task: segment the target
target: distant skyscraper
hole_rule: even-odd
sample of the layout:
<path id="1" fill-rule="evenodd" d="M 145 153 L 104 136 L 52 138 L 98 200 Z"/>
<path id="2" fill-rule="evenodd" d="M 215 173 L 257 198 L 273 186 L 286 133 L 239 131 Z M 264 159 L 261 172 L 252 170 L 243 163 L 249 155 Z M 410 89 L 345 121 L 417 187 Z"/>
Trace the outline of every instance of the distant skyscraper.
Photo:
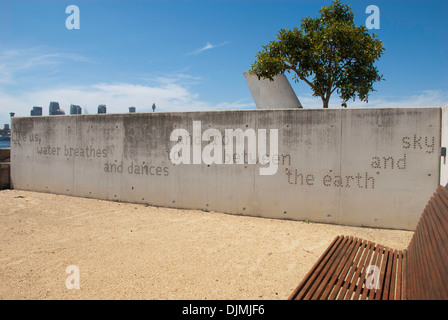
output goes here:
<path id="1" fill-rule="evenodd" d="M 58 102 L 50 102 L 49 109 L 49 115 L 65 115 L 65 113 L 60 107 Z"/>
<path id="2" fill-rule="evenodd" d="M 82 114 L 82 108 L 80 106 L 76 105 L 73 105 L 73 103 L 70 107 L 70 113 L 71 115 Z"/>
<path id="3" fill-rule="evenodd" d="M 10 128 L 9 124 L 4 124 L 4 129 L 2 129 L 6 131 L 11 129 Z"/>
<path id="4" fill-rule="evenodd" d="M 106 105 L 99 105 L 98 108 L 98 114 L 102 114 L 104 113 L 105 115 L 106 111 Z"/>
<path id="5" fill-rule="evenodd" d="M 60 108 L 59 103 L 57 102 L 50 102 L 49 109 L 49 115 L 52 115 L 57 112 Z"/>
<path id="6" fill-rule="evenodd" d="M 34 106 L 30 113 L 32 117 L 33 116 L 42 116 L 42 107 L 36 106 Z"/>
<path id="7" fill-rule="evenodd" d="M 131 113 L 135 113 L 136 112 L 136 108 L 132 106 L 133 107 L 129 107 L 129 112 Z"/>

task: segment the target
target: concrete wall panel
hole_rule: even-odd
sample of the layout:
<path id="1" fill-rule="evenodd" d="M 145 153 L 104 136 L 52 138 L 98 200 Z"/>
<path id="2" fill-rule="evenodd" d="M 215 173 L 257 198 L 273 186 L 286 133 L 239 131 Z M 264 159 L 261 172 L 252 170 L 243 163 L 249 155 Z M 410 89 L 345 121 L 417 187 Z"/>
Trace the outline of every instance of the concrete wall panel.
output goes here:
<path id="1" fill-rule="evenodd" d="M 143 113 L 12 118 L 11 177 L 13 187 L 19 189 L 179 208 L 186 208 L 265 217 L 384 228 L 413 229 L 428 199 L 439 183 L 441 131 L 441 108 L 407 108 L 385 109 L 366 108 L 362 109 L 300 109 L 166 113 Z M 249 146 L 246 140 L 242 164 L 226 164 L 230 157 L 236 159 L 236 149 L 226 155 L 225 129 L 240 130 L 245 133 L 255 132 L 257 148 L 260 130 L 266 129 L 267 150 L 271 164 L 248 163 Z M 191 162 L 197 149 L 200 163 L 173 164 L 170 153 L 178 141 L 170 141 L 171 132 L 183 128 L 190 136 Z M 202 141 L 202 134 L 209 129 L 215 129 L 224 137 L 217 144 L 222 152 L 222 164 L 205 164 L 202 155 L 203 149 L 214 145 L 209 141 Z M 260 170 L 274 164 L 278 167 L 274 175 L 261 175 Z M 270 136 L 275 129 L 278 134 L 278 150 L 271 148 Z M 194 138 L 200 121 L 199 140 Z"/>
<path id="2" fill-rule="evenodd" d="M 342 156 L 341 161 L 343 165 L 342 176 L 344 184 L 340 189 L 340 217 L 339 222 L 343 224 L 353 223 L 357 225 L 380 226 L 386 224 L 394 228 L 413 229 L 417 223 L 423 209 L 438 184 L 439 178 L 440 118 L 440 108 L 430 109 L 418 109 L 390 108 L 392 109 L 372 109 L 365 113 L 362 109 L 355 110 L 343 110 L 342 125 Z M 387 199 L 387 206 L 382 202 Z M 363 212 L 362 219 L 358 212 Z"/>

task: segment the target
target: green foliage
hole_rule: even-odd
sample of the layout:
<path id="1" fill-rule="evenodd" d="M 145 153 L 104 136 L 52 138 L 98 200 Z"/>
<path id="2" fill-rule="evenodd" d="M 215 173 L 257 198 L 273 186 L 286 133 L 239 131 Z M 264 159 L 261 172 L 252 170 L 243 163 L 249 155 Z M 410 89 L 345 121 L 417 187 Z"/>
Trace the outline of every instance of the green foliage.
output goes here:
<path id="1" fill-rule="evenodd" d="M 362 101 L 368 101 L 369 92 L 374 91 L 373 84 L 383 78 L 373 64 L 382 54 L 384 50 L 383 42 L 378 39 L 376 34 L 370 35 L 364 25 L 357 27 L 354 23 L 354 15 L 349 6 L 341 4 L 339 0 L 334 0 L 331 6 L 321 8 L 319 18 L 303 18 L 300 27 L 292 30 L 283 29 L 278 33 L 276 41 L 272 41 L 259 52 L 250 72 L 261 78 L 267 78 L 272 80 L 275 75 L 293 71 L 295 82 L 302 80 L 313 89 L 313 96 L 322 98 L 324 108 L 328 108 L 331 94 L 336 91 L 343 101 L 342 105 L 346 107 L 346 101 L 358 98 Z"/>

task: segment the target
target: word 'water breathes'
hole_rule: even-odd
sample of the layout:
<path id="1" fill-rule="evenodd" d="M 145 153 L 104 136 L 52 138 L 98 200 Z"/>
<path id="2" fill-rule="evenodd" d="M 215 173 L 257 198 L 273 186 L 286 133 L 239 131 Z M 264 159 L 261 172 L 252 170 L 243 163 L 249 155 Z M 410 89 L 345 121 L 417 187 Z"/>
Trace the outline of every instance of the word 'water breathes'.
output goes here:
<path id="1" fill-rule="evenodd" d="M 255 164 L 268 165 L 270 166 L 260 168 L 259 175 L 272 175 L 276 174 L 278 167 L 278 162 L 271 160 L 277 157 L 278 153 L 278 129 L 269 129 L 269 156 L 267 153 L 267 129 L 261 129 L 256 130 L 249 128 L 243 131 L 242 129 L 224 129 L 224 136 L 218 129 L 210 128 L 202 132 L 201 121 L 193 121 L 193 131 L 191 136 L 187 129 L 180 128 L 175 129 L 171 132 L 170 141 L 177 142 L 171 149 L 170 154 L 170 159 L 173 164 L 208 164 Z M 202 148 L 202 142 L 207 142 L 209 143 Z M 247 140 L 247 149 L 245 144 Z"/>

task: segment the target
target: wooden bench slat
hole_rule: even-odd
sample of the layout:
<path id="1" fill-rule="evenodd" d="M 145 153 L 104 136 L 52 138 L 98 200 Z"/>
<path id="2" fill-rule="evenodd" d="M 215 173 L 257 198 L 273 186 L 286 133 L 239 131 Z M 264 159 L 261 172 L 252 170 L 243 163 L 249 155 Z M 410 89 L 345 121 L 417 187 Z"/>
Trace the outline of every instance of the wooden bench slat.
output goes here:
<path id="1" fill-rule="evenodd" d="M 425 285 L 427 282 L 427 280 L 421 280 L 422 275 L 420 273 L 423 268 L 421 267 L 423 257 L 418 249 L 420 243 L 419 234 L 417 234 L 417 230 L 419 230 L 421 223 L 421 217 L 416 230 L 416 231 L 408 247 L 408 260 L 410 271 L 408 274 L 408 279 L 412 286 L 407 291 L 411 293 L 408 298 L 412 299 L 415 297 L 413 293 L 418 292 L 423 292 L 426 290 Z M 410 276 L 412 273 L 412 277 Z"/>
<path id="2" fill-rule="evenodd" d="M 439 192 L 435 193 L 434 196 L 439 207 L 440 211 L 439 216 L 442 221 L 448 222 L 448 191 L 447 189 L 440 186 L 439 188 Z M 444 229 L 446 230 L 444 231 L 448 233 L 448 230 Z"/>
<path id="3" fill-rule="evenodd" d="M 402 253 L 402 278 L 401 295 L 403 300 L 407 300 L 407 289 L 408 285 L 407 278 L 406 276 L 408 271 L 407 272 L 408 264 L 407 266 L 408 261 L 407 254 L 407 249 L 404 249 Z"/>
<path id="4" fill-rule="evenodd" d="M 354 299 L 357 299 L 361 290 L 362 285 L 365 277 L 366 261 L 370 261 L 372 255 L 374 250 L 375 244 L 367 240 L 367 243 L 361 258 L 360 262 L 360 266 L 357 268 L 352 281 L 349 286 L 347 282 L 348 289 L 345 297 L 339 297 L 339 299 L 343 299 L 350 300 L 354 294 Z M 357 296 L 355 292 L 359 287 L 359 291 Z"/>
<path id="5" fill-rule="evenodd" d="M 352 291 L 349 290 L 350 284 L 356 285 L 356 281 L 361 271 L 363 262 L 368 253 L 369 247 L 370 249 L 371 243 L 364 240 L 359 240 L 361 241 L 356 258 L 353 263 L 349 271 L 346 276 L 346 281 L 345 279 L 344 284 L 341 288 L 338 295 L 333 294 L 330 298 L 331 300 L 335 299 L 340 300 L 344 299 L 346 295 L 351 295 Z"/>
<path id="6" fill-rule="evenodd" d="M 422 281 L 417 281 L 418 276 L 419 278 L 418 270 L 422 270 L 418 267 L 419 255 L 417 250 L 417 246 L 418 242 L 417 237 L 414 235 L 408 248 L 408 256 L 407 261 L 409 268 L 409 270 L 406 276 L 408 280 L 411 285 L 408 288 L 408 296 L 412 299 L 413 295 L 412 293 L 416 292 L 420 292 L 424 290 L 422 286 Z"/>
<path id="7" fill-rule="evenodd" d="M 448 191 L 445 187 L 439 186 L 439 187 L 435 193 L 435 194 L 440 195 L 446 207 L 448 207 Z M 448 218 L 448 212 L 444 211 L 445 212 L 444 214 L 447 220 Z"/>
<path id="8" fill-rule="evenodd" d="M 381 259 L 384 253 L 384 247 L 378 244 L 375 248 L 374 255 L 371 262 L 370 261 L 370 265 L 375 265 L 379 267 L 380 268 Z M 364 300 L 368 299 L 371 300 L 374 298 L 374 290 L 371 290 L 366 287 L 364 283 L 363 283 L 361 299 Z M 380 285 L 381 287 L 381 282 Z"/>
<path id="9" fill-rule="evenodd" d="M 438 264 L 434 258 L 434 252 L 432 236 L 433 231 L 428 227 L 428 222 L 432 215 L 430 206 L 429 205 L 422 215 L 423 219 L 419 222 L 419 227 L 416 231 L 415 236 L 421 242 L 418 248 L 420 252 L 420 259 L 418 267 L 415 271 L 416 275 L 418 275 L 415 280 L 421 282 L 422 291 L 416 293 L 417 296 L 423 297 L 426 299 L 433 299 L 441 294 L 443 292 L 434 284 L 440 283 L 440 279 L 437 270 L 432 270 Z M 431 270 L 431 273 L 427 271 Z"/>
<path id="10" fill-rule="evenodd" d="M 375 244 L 373 248 L 371 249 L 373 250 L 370 259 L 367 260 L 366 263 L 363 273 L 364 273 L 362 277 L 363 281 L 359 283 L 357 290 L 355 294 L 354 298 L 358 299 L 364 300 L 368 299 L 368 295 L 370 292 L 367 287 L 366 285 L 367 277 L 367 269 L 369 265 L 377 265 L 378 257 L 380 252 L 382 252 L 382 247 Z"/>
<path id="11" fill-rule="evenodd" d="M 432 290 L 433 292 L 432 286 L 430 285 L 432 281 L 432 277 L 431 273 L 424 272 L 431 266 L 428 263 L 427 254 L 426 256 L 427 251 L 425 250 L 426 242 L 425 235 L 422 230 L 423 228 L 423 219 L 420 223 L 420 229 L 416 232 L 415 236 L 419 239 L 419 246 L 417 247 L 420 257 L 418 262 L 416 271 L 417 271 L 418 276 L 417 280 L 423 281 L 422 287 L 425 289 L 419 294 L 423 294 L 429 299 L 431 299 L 433 295 Z M 426 218 L 426 212 L 425 215 Z"/>
<path id="12" fill-rule="evenodd" d="M 448 195 L 442 190 L 445 188 L 441 188 L 440 191 L 434 193 L 433 196 L 439 198 L 443 204 L 442 203 L 442 207 L 447 208 L 448 208 Z M 446 214 L 442 214 L 445 216 L 446 216 Z"/>
<path id="13" fill-rule="evenodd" d="M 436 200 L 432 205 L 432 209 L 435 214 L 430 216 L 428 221 L 430 224 L 430 228 L 433 233 L 436 247 L 439 257 L 438 263 L 443 267 L 444 273 L 448 271 L 448 266 L 442 261 L 447 261 L 448 255 L 448 233 L 445 231 L 448 230 L 448 222 L 443 219 L 441 215 L 441 210 L 438 204 L 439 200 L 437 197 Z"/>
<path id="14" fill-rule="evenodd" d="M 434 225 L 440 237 L 439 246 L 440 244 L 440 250 L 445 259 L 448 255 L 448 220 L 445 220 L 443 216 L 443 209 L 448 210 L 448 207 L 444 207 L 444 204 L 441 202 L 440 197 L 436 197 L 435 200 L 434 209 L 437 214 L 433 217 Z M 447 259 L 443 261 L 448 261 Z"/>
<path id="15" fill-rule="evenodd" d="M 313 298 L 315 292 L 318 292 L 318 290 L 321 286 L 324 280 L 325 282 L 326 276 L 331 268 L 332 268 L 336 258 L 340 253 L 340 251 L 344 249 L 347 245 L 349 238 L 347 237 L 342 237 L 342 240 L 328 256 L 326 260 L 323 261 L 327 262 L 322 266 L 321 271 L 319 275 L 311 286 L 307 294 L 304 296 L 304 300 L 309 300 Z M 317 297 L 314 298 L 317 299 Z"/>
<path id="16" fill-rule="evenodd" d="M 390 253 L 389 248 L 382 246 L 383 250 L 383 253 L 379 252 L 377 263 L 380 270 L 380 277 L 379 289 L 370 289 L 369 296 L 369 300 L 380 300 L 385 289 L 387 271 L 386 267 L 389 260 L 389 255 Z"/>
<path id="17" fill-rule="evenodd" d="M 430 269 L 432 265 L 432 272 L 429 273 L 431 280 L 431 299 L 438 296 L 445 295 L 444 293 L 445 289 L 440 288 L 437 284 L 441 283 L 441 277 L 438 268 L 433 267 L 438 265 L 437 261 L 439 260 L 437 257 L 437 242 L 434 236 L 434 230 L 430 224 L 431 220 L 434 215 L 431 208 L 428 208 L 427 215 L 426 219 L 422 221 L 422 229 L 426 238 L 427 243 L 425 245 L 425 253 L 427 264 L 427 270 L 431 270 Z"/>
<path id="18" fill-rule="evenodd" d="M 331 252 L 335 250 L 338 246 L 341 241 L 345 238 L 341 236 L 337 236 L 330 245 L 320 257 L 313 267 L 308 273 L 299 285 L 294 291 L 291 295 L 289 299 L 296 299 L 301 300 L 305 295 L 308 292 L 309 288 L 313 283 L 317 277 L 320 273 L 322 268 L 325 266 L 326 262 L 331 256 Z"/>
<path id="19" fill-rule="evenodd" d="M 393 300 L 401 300 L 402 298 L 402 293 L 401 289 L 403 281 L 403 251 L 399 251 L 398 254 L 397 268 L 396 275 L 395 289 L 395 293 L 393 297 Z"/>
<path id="20" fill-rule="evenodd" d="M 380 273 L 380 288 L 376 290 L 375 289 L 371 289 L 371 291 L 370 295 L 371 299 L 380 300 L 383 295 L 383 291 L 387 296 L 388 292 L 389 279 L 390 273 L 389 275 L 387 267 L 391 260 L 390 255 L 391 253 L 389 248 L 384 248 L 384 253 L 380 258 L 382 259 L 379 261 Z"/>
<path id="21" fill-rule="evenodd" d="M 391 300 L 395 300 L 395 283 L 397 279 L 397 274 L 396 276 L 397 271 L 398 257 L 398 252 L 397 250 L 393 250 L 391 254 L 392 262 L 392 268 L 389 268 L 391 273 L 390 274 L 389 292 L 387 296 L 383 299 Z"/>
<path id="22" fill-rule="evenodd" d="M 414 271 L 417 283 L 421 283 L 421 291 L 426 295 L 432 296 L 432 293 L 429 292 L 429 290 L 433 290 L 427 286 L 431 282 L 431 275 L 424 272 L 424 270 L 428 267 L 427 262 L 426 251 L 422 249 L 425 244 L 425 238 L 422 230 L 423 228 L 422 220 L 419 224 L 419 227 L 414 236 L 417 240 L 416 243 L 417 263 Z M 422 213 L 426 216 L 426 212 Z"/>
<path id="23" fill-rule="evenodd" d="M 351 247 L 353 244 L 353 237 L 349 236 L 351 237 L 346 237 L 346 241 L 336 250 L 334 256 L 332 256 L 330 263 L 326 267 L 321 275 L 320 280 L 315 283 L 318 285 L 313 286 L 311 291 L 305 296 L 305 300 L 311 299 L 314 300 L 320 299 L 324 291 L 328 285 L 331 285 L 331 279 L 336 269 L 339 265 L 346 253 Z"/>
<path id="24" fill-rule="evenodd" d="M 419 294 L 423 294 L 427 299 L 431 299 L 433 294 L 432 293 L 432 289 L 429 285 L 431 282 L 431 274 L 424 271 L 429 267 L 426 255 L 426 251 L 424 250 L 425 242 L 425 238 L 422 230 L 423 226 L 422 221 L 425 221 L 422 219 L 419 224 L 419 228 L 416 231 L 414 237 L 417 239 L 415 248 L 416 250 L 416 256 L 417 262 L 415 267 L 414 274 L 416 281 L 416 283 L 420 285 L 420 290 Z M 426 212 L 424 212 L 424 216 L 426 216 Z"/>
<path id="25" fill-rule="evenodd" d="M 436 218 L 436 214 L 434 212 L 435 208 L 429 208 L 429 210 L 427 213 L 427 219 L 421 222 L 428 242 L 426 246 L 426 255 L 428 258 L 428 265 L 433 266 L 430 274 L 432 279 L 431 282 L 431 286 L 433 294 L 433 297 L 448 297 L 447 292 L 445 286 L 439 286 L 443 283 L 442 278 L 445 267 L 439 263 L 443 261 L 440 253 L 440 249 L 438 243 L 440 239 L 438 232 L 433 220 Z"/>
<path id="26" fill-rule="evenodd" d="M 440 195 L 436 195 L 434 199 L 433 207 L 435 210 L 435 217 L 438 222 L 439 220 L 440 226 L 443 228 L 440 228 L 441 234 L 442 234 L 448 237 L 448 230 L 444 228 L 448 225 L 448 217 L 443 212 L 448 210 L 448 208 Z"/>
<path id="27" fill-rule="evenodd" d="M 415 268 L 414 265 L 414 259 L 411 258 L 414 253 L 414 246 L 412 245 L 414 241 L 412 237 L 410 244 L 407 249 L 406 256 L 405 265 L 406 263 L 406 271 L 404 274 L 404 280 L 406 281 L 407 291 L 404 293 L 408 296 L 405 298 L 409 298 L 407 293 L 413 291 L 415 288 L 415 278 L 410 276 Z"/>
<path id="28" fill-rule="evenodd" d="M 353 277 L 357 271 L 361 272 L 363 266 L 360 262 L 363 257 L 367 256 L 369 248 L 369 242 L 358 238 L 358 244 L 355 252 L 353 253 L 353 257 L 347 267 L 342 276 L 339 283 L 337 284 L 338 290 L 335 290 L 334 293 L 330 299 L 337 299 L 342 300 L 348 292 L 350 296 L 353 291 L 349 291 L 349 285 L 354 281 L 356 285 L 357 279 Z"/>
<path id="29" fill-rule="evenodd" d="M 334 271 L 325 291 L 322 294 L 321 298 L 327 300 L 331 292 L 333 296 L 337 296 L 340 288 L 345 278 L 351 267 L 351 263 L 354 259 L 356 255 L 361 244 L 361 240 L 356 238 L 355 238 L 349 248 L 348 248 L 335 271 Z"/>
<path id="30" fill-rule="evenodd" d="M 448 221 L 443 218 L 443 213 L 444 209 L 448 211 L 448 207 L 445 207 L 444 203 L 441 202 L 440 197 L 436 197 L 435 205 L 433 205 L 434 209 L 438 214 L 431 218 L 432 228 L 435 230 L 437 237 L 438 260 L 439 270 L 441 274 L 442 280 L 440 286 L 444 288 L 448 288 L 448 264 L 444 262 L 448 261 Z M 448 299 L 448 295 L 443 298 Z"/>
<path id="31" fill-rule="evenodd" d="M 328 255 L 332 249 L 333 251 L 338 244 L 344 238 L 338 235 L 320 257 L 313 267 L 303 279 L 297 288 L 293 292 L 288 299 L 290 300 L 297 299 L 302 299 L 315 279 L 319 275 L 318 271 L 322 266 L 323 260 L 328 259 Z"/>

